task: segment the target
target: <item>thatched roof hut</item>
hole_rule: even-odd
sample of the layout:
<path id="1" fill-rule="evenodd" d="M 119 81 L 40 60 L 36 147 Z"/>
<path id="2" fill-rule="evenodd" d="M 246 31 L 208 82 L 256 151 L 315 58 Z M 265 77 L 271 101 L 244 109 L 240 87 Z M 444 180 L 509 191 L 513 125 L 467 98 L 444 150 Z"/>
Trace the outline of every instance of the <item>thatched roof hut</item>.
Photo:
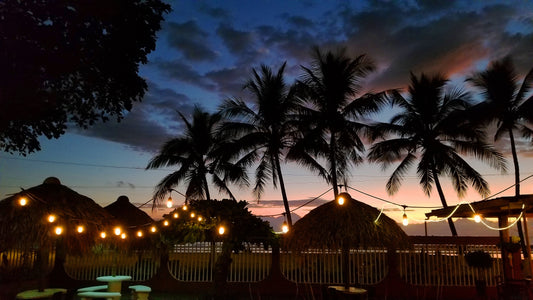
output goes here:
<path id="1" fill-rule="evenodd" d="M 334 200 L 315 208 L 295 223 L 289 233 L 285 236 L 283 244 L 285 248 L 300 251 L 311 249 L 334 249 L 341 250 L 344 282 L 345 286 L 349 285 L 349 279 L 348 270 L 349 262 L 348 258 L 350 249 L 359 248 L 378 247 L 397 248 L 410 246 L 408 237 L 395 221 L 383 214 L 377 209 L 354 199 L 347 193 L 340 193 L 336 199 L 343 198 L 344 202 L 341 206 Z"/>
<path id="2" fill-rule="evenodd" d="M 124 195 L 118 197 L 116 201 L 103 208 L 115 217 L 116 221 L 126 227 L 130 227 L 130 228 L 143 226 L 147 226 L 153 223 L 154 221 L 147 213 L 138 208 L 130 202 L 128 197 Z"/>
<path id="3" fill-rule="evenodd" d="M 61 235 L 66 247 L 72 251 L 85 251 L 99 239 L 99 232 L 113 221 L 113 216 L 90 198 L 80 194 L 65 186 L 56 177 L 49 177 L 40 185 L 22 191 L 0 201 L 0 251 L 14 247 L 37 248 L 47 247 L 53 245 L 58 237 L 55 232 L 56 227 L 62 227 Z M 51 214 L 55 218 L 52 223 L 48 218 Z M 26 203 L 22 206 L 21 199 L 25 199 Z"/>

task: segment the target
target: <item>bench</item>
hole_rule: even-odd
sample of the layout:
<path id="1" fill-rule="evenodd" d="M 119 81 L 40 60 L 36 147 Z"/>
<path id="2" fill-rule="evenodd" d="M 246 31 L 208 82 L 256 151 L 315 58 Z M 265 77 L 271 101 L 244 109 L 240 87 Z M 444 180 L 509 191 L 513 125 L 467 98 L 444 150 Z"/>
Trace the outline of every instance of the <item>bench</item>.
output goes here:
<path id="1" fill-rule="evenodd" d="M 147 286 L 141 285 L 133 285 L 128 288 L 133 290 L 134 298 L 136 300 L 148 300 L 149 293 L 151 292 L 151 288 Z"/>
<path id="2" fill-rule="evenodd" d="M 119 292 L 102 292 L 93 291 L 89 292 L 81 292 L 77 294 L 81 299 L 82 300 L 97 298 L 104 298 L 108 300 L 120 299 L 121 295 Z"/>

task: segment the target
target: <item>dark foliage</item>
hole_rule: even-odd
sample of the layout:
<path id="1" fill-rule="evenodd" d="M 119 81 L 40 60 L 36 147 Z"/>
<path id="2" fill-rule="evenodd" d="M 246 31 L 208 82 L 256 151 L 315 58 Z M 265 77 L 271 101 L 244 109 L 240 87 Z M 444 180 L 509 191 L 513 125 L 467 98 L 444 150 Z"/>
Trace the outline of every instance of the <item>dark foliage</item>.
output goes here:
<path id="1" fill-rule="evenodd" d="M 57 138 L 64 134 L 67 125 L 74 124 L 84 129 L 98 121 L 105 121 L 112 117 L 120 120 L 126 110 L 131 110 L 133 102 L 141 100 L 147 87 L 145 81 L 137 74 L 139 65 L 147 62 L 146 56 L 155 49 L 156 33 L 159 29 L 164 14 L 170 10 L 170 6 L 158 0 L 97 0 L 87 1 L 31 0 L 27 1 L 7 0 L 0 3 L 0 150 L 25 154 L 40 150 L 39 136 Z"/>

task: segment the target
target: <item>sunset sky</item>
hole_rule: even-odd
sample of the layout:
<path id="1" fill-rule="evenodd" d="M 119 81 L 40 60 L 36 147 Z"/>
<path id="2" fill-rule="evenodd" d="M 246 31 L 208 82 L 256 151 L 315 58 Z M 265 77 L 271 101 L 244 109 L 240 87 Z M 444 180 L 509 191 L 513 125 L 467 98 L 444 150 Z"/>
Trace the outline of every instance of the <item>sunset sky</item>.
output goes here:
<path id="1" fill-rule="evenodd" d="M 301 66 L 308 66 L 311 60 L 310 51 L 315 44 L 327 50 L 345 46 L 351 55 L 368 54 L 378 67 L 364 85 L 367 92 L 393 88 L 403 88 L 408 84 L 409 72 L 433 74 L 439 72 L 451 78 L 450 86 L 458 86 L 472 91 L 476 100 L 480 95 L 463 81 L 474 72 L 485 69 L 490 61 L 510 55 L 522 77 L 533 65 L 533 2 L 524 0 L 508 1 L 457 1 L 439 0 L 409 1 L 278 1 L 272 0 L 226 1 L 171 1 L 173 12 L 168 15 L 158 35 L 157 48 L 149 57 L 149 63 L 141 67 L 141 75 L 146 79 L 149 88 L 142 103 L 136 103 L 121 123 L 110 122 L 97 125 L 87 130 L 69 128 L 68 133 L 57 140 L 41 139 L 42 151 L 24 157 L 0 152 L 0 200 L 25 188 L 41 184 L 46 177 L 55 176 L 65 185 L 105 206 L 113 202 L 121 195 L 127 195 L 132 203 L 141 204 L 150 201 L 155 185 L 172 169 L 144 170 L 164 141 L 182 134 L 183 128 L 176 110 L 188 115 L 196 104 L 214 113 L 221 101 L 229 97 L 250 97 L 242 91 L 242 85 L 250 76 L 252 69 L 265 64 L 276 70 L 286 61 L 286 79 L 291 84 L 301 73 Z M 386 204 L 383 200 L 406 206 L 412 223 L 418 223 L 431 208 L 441 206 L 436 193 L 429 198 L 423 194 L 414 173 L 407 176 L 399 192 L 391 197 L 386 193 L 385 184 L 392 169 L 383 170 L 377 165 L 364 164 L 351 171 L 349 192 L 354 198 L 380 209 L 384 206 L 388 215 L 399 221 L 403 213 L 398 205 Z M 333 195 L 328 186 L 315 174 L 290 163 L 283 166 L 291 208 L 295 208 L 325 193 L 321 198 L 330 201 Z M 233 189 L 238 199 L 250 201 L 250 210 L 258 215 L 277 215 L 283 213 L 280 191 L 269 189 L 259 203 L 254 199 L 250 189 Z M 509 173 L 504 175 L 477 162 L 472 162 L 490 184 L 493 195 L 513 185 L 512 163 L 509 159 Z M 519 140 L 521 179 L 533 175 L 533 144 Z M 471 189 L 465 198 L 459 200 L 444 178 L 448 203 L 453 205 L 461 201 L 477 201 L 483 199 Z M 533 177 L 522 182 L 522 194 L 533 194 Z M 300 216 L 322 202 L 316 200 L 294 211 Z M 377 121 L 389 121 L 391 109 L 372 117 Z M 497 148 L 510 157 L 507 139 L 497 143 Z M 180 205 L 184 199 L 176 192 L 171 195 Z M 160 216 L 167 209 L 157 208 L 153 215 Z M 514 190 L 510 189 L 497 196 L 513 195 Z M 218 200 L 227 196 L 217 195 Z"/>

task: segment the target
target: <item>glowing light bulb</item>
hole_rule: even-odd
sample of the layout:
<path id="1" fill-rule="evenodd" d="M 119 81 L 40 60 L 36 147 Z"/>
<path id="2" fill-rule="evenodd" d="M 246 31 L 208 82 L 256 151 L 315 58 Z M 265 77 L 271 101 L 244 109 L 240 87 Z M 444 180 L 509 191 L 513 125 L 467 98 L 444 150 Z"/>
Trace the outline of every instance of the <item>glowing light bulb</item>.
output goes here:
<path id="1" fill-rule="evenodd" d="M 409 222 L 406 214 L 405 213 L 403 214 L 402 223 L 405 227 L 406 226 L 410 223 Z"/>
<path id="2" fill-rule="evenodd" d="M 481 221 L 481 216 L 479 214 L 475 214 L 474 216 L 474 220 L 476 223 L 480 223 Z"/>
<path id="3" fill-rule="evenodd" d="M 122 233 L 120 232 L 122 232 L 120 227 L 115 227 L 114 230 L 114 234 L 118 236 Z"/>
<path id="4" fill-rule="evenodd" d="M 121 236 L 121 239 L 126 239 L 126 235 L 127 234 L 123 233 L 119 236 Z"/>
<path id="5" fill-rule="evenodd" d="M 163 223 L 164 226 L 168 226 L 169 224 L 169 223 L 166 219 Z"/>
<path id="6" fill-rule="evenodd" d="M 61 226 L 57 226 L 54 231 L 56 235 L 61 235 L 63 232 L 63 228 Z"/>
<path id="7" fill-rule="evenodd" d="M 287 233 L 289 231 L 289 227 L 287 223 L 284 221 L 282 225 L 282 231 L 283 233 Z"/>
<path id="8" fill-rule="evenodd" d="M 176 211 L 173 215 L 173 218 L 177 219 L 178 217 L 179 219 L 179 215 Z"/>
<path id="9" fill-rule="evenodd" d="M 25 206 L 28 202 L 26 198 L 25 197 L 21 197 L 18 202 L 20 206 Z"/>
<path id="10" fill-rule="evenodd" d="M 202 216 L 198 216 L 197 220 L 200 222 L 203 220 Z"/>
<path id="11" fill-rule="evenodd" d="M 157 229 L 155 226 L 152 226 L 150 229 L 151 232 L 154 233 L 158 230 Z"/>
<path id="12" fill-rule="evenodd" d="M 340 205 L 343 205 L 345 202 L 345 200 L 343 196 L 339 196 L 337 199 L 337 203 Z"/>
<path id="13" fill-rule="evenodd" d="M 166 204 L 167 208 L 171 208 L 173 204 L 173 201 L 171 197 L 169 197 Z"/>
<path id="14" fill-rule="evenodd" d="M 187 211 L 188 209 L 187 204 L 185 204 L 182 206 L 182 210 Z"/>
<path id="15" fill-rule="evenodd" d="M 140 230 L 138 231 L 137 232 L 137 237 L 142 237 L 143 236 L 143 232 Z"/>
<path id="16" fill-rule="evenodd" d="M 101 232 L 100 235 L 101 238 L 104 239 L 108 236 L 107 235 L 106 232 Z"/>
<path id="17" fill-rule="evenodd" d="M 47 219 L 49 223 L 51 223 L 55 222 L 56 218 L 56 216 L 52 214 L 50 214 Z"/>
<path id="18" fill-rule="evenodd" d="M 85 229 L 84 230 L 84 226 L 80 225 L 76 227 L 78 228 L 76 229 L 78 233 L 83 233 Z"/>
<path id="19" fill-rule="evenodd" d="M 225 232 L 225 227 L 223 226 L 219 226 L 218 230 L 218 234 L 221 235 L 223 235 Z"/>
<path id="20" fill-rule="evenodd" d="M 190 216 L 191 218 L 195 218 L 195 213 L 193 212 L 191 212 Z"/>

